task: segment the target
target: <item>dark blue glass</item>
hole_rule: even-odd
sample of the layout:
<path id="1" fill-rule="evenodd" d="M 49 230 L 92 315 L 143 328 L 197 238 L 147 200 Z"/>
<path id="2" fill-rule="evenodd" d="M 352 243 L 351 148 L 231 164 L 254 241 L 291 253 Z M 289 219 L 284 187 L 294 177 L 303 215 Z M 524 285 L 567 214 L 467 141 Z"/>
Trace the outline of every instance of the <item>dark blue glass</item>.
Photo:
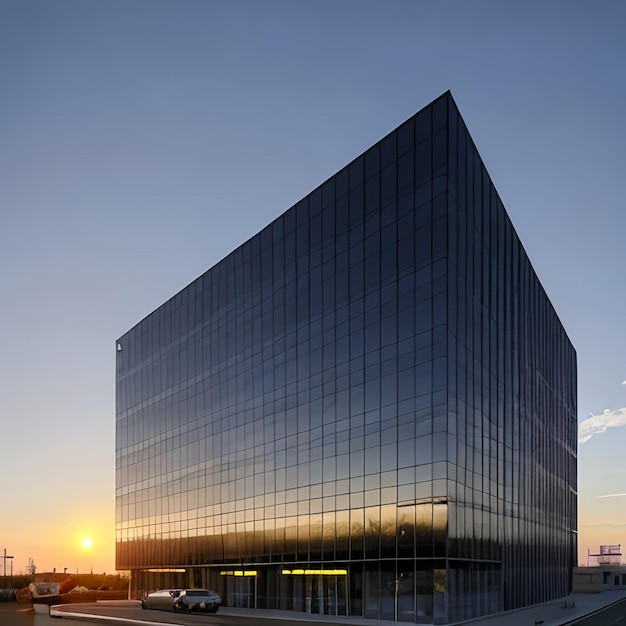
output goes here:
<path id="1" fill-rule="evenodd" d="M 449 92 L 399 127 L 121 337 L 116 348 L 116 535 L 118 569 L 131 570 L 133 596 L 157 588 L 193 585 L 215 589 L 227 605 L 443 624 L 567 596 L 576 554 L 576 354 L 537 278 Z"/>

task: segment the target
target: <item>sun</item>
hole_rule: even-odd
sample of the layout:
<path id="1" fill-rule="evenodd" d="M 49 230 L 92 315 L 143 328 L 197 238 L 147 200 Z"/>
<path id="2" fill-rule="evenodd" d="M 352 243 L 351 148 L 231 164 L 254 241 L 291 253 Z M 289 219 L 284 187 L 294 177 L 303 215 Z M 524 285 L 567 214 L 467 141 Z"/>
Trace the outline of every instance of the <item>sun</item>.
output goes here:
<path id="1" fill-rule="evenodd" d="M 87 550 L 92 548 L 93 543 L 91 539 L 89 538 L 84 538 L 81 543 L 83 548 Z"/>

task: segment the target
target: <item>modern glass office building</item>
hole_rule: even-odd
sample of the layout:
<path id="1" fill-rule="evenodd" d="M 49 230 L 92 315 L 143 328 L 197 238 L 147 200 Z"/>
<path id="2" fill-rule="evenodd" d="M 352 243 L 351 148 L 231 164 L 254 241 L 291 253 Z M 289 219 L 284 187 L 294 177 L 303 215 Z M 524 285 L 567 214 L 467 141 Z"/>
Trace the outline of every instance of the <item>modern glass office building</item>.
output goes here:
<path id="1" fill-rule="evenodd" d="M 220 592 L 227 605 L 442 624 L 553 599 L 569 594 L 576 551 L 576 354 L 527 257 L 450 94 L 444 94 L 364 153 L 117 340 L 116 475 L 117 569 L 132 571 L 133 594 L 168 586 L 205 586 Z"/>

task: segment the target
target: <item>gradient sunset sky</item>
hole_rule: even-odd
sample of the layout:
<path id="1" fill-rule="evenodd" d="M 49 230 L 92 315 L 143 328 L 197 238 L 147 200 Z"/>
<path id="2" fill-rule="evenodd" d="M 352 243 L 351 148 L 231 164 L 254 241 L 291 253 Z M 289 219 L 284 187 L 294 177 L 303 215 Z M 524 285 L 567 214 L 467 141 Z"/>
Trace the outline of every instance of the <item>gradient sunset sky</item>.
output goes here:
<path id="1" fill-rule="evenodd" d="M 602 543 L 626 543 L 626 213 L 624 186 L 626 174 L 626 5 L 623 1 L 333 0 L 3 0 L 0 4 L 0 388 L 2 504 L 0 511 L 0 549 L 13 556 L 13 572 L 24 571 L 30 556 L 40 570 L 114 572 L 114 408 L 115 340 L 141 319 L 430 101 L 450 89 L 537 273 L 577 350 L 579 370 L 579 561 Z M 90 551 L 80 546 L 86 536 L 94 541 Z"/>

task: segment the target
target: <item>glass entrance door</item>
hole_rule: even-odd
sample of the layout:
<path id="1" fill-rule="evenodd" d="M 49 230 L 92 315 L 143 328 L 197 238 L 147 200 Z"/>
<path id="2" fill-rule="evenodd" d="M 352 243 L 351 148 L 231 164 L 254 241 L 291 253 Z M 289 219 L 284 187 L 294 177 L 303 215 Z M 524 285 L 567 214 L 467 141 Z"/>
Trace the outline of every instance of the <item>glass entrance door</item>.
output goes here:
<path id="1" fill-rule="evenodd" d="M 316 613 L 328 615 L 346 615 L 348 602 L 347 593 L 347 576 L 330 576 L 320 575 L 318 576 L 307 576 L 305 585 L 306 599 L 306 611 L 312 613 Z"/>

